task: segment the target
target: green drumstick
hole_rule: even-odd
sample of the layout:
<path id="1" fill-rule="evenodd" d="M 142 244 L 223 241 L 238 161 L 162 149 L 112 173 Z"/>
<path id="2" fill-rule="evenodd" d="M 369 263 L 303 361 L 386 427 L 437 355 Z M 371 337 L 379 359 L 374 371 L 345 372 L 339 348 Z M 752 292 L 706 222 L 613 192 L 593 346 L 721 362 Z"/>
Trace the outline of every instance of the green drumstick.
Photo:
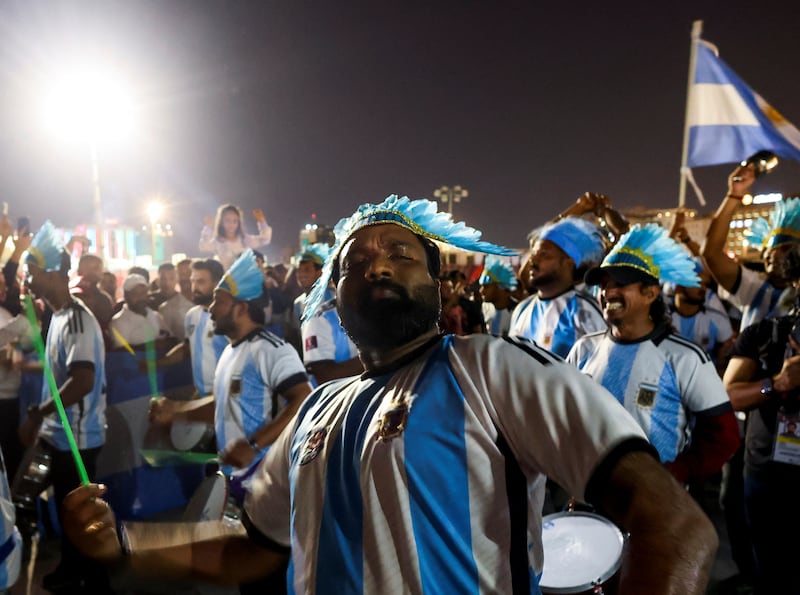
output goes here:
<path id="1" fill-rule="evenodd" d="M 88 485 L 90 481 L 72 432 L 49 361 L 46 355 L 45 348 L 32 300 L 29 294 L 24 295 L 26 315 L 31 326 L 31 333 L 36 350 L 42 362 L 44 375 L 54 401 L 75 462 L 82 485 Z"/>

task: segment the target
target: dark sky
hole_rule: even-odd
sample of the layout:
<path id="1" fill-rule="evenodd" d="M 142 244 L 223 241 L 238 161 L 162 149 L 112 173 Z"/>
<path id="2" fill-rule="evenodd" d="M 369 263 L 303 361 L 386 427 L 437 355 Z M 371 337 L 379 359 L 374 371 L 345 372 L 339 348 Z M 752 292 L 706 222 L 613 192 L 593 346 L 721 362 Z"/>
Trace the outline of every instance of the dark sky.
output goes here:
<path id="1" fill-rule="evenodd" d="M 147 221 L 143 205 L 157 192 L 166 198 L 179 247 L 193 254 L 203 217 L 224 201 L 263 209 L 274 228 L 273 257 L 285 246 L 295 247 L 299 228 L 316 212 L 319 223 L 332 224 L 363 202 L 377 202 L 391 193 L 430 197 L 438 186 L 461 184 L 471 196 L 455 206 L 455 217 L 483 230 L 487 240 L 521 247 L 528 231 L 572 203 L 585 190 L 604 192 L 619 206 L 676 206 L 692 21 L 704 20 L 704 38 L 716 44 L 724 61 L 789 120 L 800 125 L 800 56 L 796 2 L 609 2 L 432 2 L 178 1 L 3 1 L 0 8 L 0 183 L 12 215 L 29 214 L 37 227 L 46 217 L 65 227 L 93 220 L 91 175 L 87 147 L 59 144 L 47 138 L 35 120 L 36 79 L 76 48 L 113 64 L 134 88 L 141 106 L 139 134 L 124 145 L 98 148 L 105 215 L 138 226 Z M 713 209 L 724 192 L 729 165 L 696 169 L 695 175 Z M 791 192 L 800 189 L 800 164 L 785 162 L 758 189 Z M 700 207 L 690 190 L 686 205 Z"/>

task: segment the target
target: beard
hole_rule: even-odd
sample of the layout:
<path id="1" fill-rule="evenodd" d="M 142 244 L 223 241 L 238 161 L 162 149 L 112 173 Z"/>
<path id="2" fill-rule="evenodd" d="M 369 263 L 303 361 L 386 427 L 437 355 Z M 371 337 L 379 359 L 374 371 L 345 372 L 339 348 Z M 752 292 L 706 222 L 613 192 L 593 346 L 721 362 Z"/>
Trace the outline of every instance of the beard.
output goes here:
<path id="1" fill-rule="evenodd" d="M 227 336 L 227 334 L 235 329 L 235 325 L 233 320 L 233 316 L 230 311 L 227 315 L 219 317 L 213 320 L 214 326 L 214 335 L 223 335 Z"/>
<path id="2" fill-rule="evenodd" d="M 213 295 L 207 294 L 203 294 L 195 291 L 192 295 L 192 302 L 196 305 L 205 306 L 209 306 L 213 300 Z"/>
<path id="3" fill-rule="evenodd" d="M 354 306 L 337 303 L 337 309 L 345 331 L 357 346 L 384 349 L 399 347 L 436 327 L 440 316 L 441 306 L 438 288 L 434 285 L 416 287 L 412 295 L 402 286 L 389 281 L 378 281 L 367 286 L 357 298 Z M 372 299 L 371 294 L 376 287 L 389 289 L 397 294 L 398 298 Z"/>

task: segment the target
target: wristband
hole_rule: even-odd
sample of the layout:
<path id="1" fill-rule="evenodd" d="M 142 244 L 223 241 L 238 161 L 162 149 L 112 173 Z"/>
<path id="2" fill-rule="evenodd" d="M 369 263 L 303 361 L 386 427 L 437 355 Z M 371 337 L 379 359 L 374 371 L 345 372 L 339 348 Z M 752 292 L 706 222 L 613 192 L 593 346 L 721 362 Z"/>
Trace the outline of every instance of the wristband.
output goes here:
<path id="1" fill-rule="evenodd" d="M 261 449 L 256 438 L 253 437 L 248 440 L 248 445 L 255 451 L 260 451 Z"/>
<path id="2" fill-rule="evenodd" d="M 744 197 L 742 194 L 742 196 L 738 195 L 728 194 L 727 193 L 726 198 L 731 198 L 740 201 L 742 201 Z"/>

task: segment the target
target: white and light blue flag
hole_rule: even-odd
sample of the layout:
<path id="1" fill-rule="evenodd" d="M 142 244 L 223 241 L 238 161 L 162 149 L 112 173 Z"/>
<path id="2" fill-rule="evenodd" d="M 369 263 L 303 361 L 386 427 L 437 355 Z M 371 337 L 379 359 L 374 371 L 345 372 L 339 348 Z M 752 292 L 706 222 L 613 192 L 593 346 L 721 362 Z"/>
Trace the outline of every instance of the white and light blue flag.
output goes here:
<path id="1" fill-rule="evenodd" d="M 716 48 L 701 39 L 697 45 L 694 83 L 690 94 L 689 117 L 689 139 L 687 161 L 687 167 L 705 166 L 738 162 L 761 150 L 769 150 L 786 159 L 800 160 L 800 131 L 740 79 L 717 55 Z"/>

